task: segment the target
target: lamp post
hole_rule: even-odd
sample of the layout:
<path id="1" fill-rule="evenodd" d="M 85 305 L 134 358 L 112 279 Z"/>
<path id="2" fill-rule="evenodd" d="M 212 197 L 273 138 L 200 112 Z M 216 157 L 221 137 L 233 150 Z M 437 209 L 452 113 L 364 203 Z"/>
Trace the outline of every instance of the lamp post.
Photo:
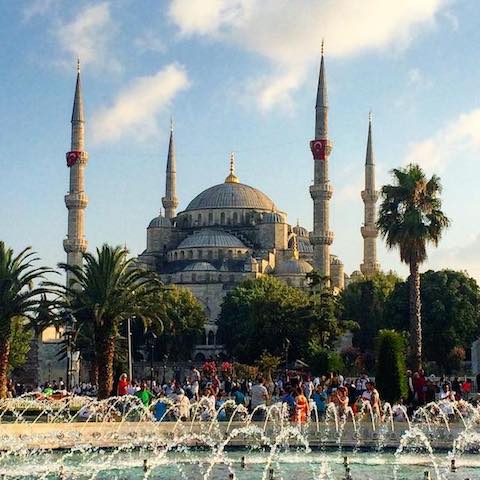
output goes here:
<path id="1" fill-rule="evenodd" d="M 69 311 L 65 311 L 62 313 L 62 317 L 64 325 L 64 336 L 66 340 L 67 344 L 66 352 L 67 356 L 66 379 L 66 390 L 70 392 L 71 386 L 72 366 L 73 346 L 73 342 L 75 334 L 76 319 Z"/>
<path id="2" fill-rule="evenodd" d="M 153 385 L 153 378 L 154 370 L 153 365 L 154 353 L 155 345 L 157 337 L 155 333 L 152 331 L 150 329 L 147 335 L 147 344 L 150 348 L 150 388 L 152 391 Z"/>
<path id="3" fill-rule="evenodd" d="M 284 345 L 285 363 L 285 380 L 287 383 L 288 379 L 288 353 L 290 345 L 290 340 L 287 338 L 285 338 Z"/>
<path id="4" fill-rule="evenodd" d="M 127 335 L 128 357 L 128 369 L 129 381 L 132 382 L 133 380 L 133 371 L 132 350 L 132 342 L 131 323 L 131 319 L 129 316 L 127 319 Z"/>

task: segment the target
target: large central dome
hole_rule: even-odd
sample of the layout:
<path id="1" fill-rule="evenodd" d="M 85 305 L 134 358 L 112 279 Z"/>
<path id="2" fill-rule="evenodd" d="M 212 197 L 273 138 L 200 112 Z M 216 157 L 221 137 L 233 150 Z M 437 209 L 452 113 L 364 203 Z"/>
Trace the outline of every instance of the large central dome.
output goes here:
<path id="1" fill-rule="evenodd" d="M 263 211 L 271 211 L 276 209 L 274 204 L 270 198 L 260 191 L 246 184 L 231 182 L 226 182 L 209 188 L 198 195 L 190 202 L 186 209 L 187 211 L 192 210 L 223 208 L 255 209 Z"/>

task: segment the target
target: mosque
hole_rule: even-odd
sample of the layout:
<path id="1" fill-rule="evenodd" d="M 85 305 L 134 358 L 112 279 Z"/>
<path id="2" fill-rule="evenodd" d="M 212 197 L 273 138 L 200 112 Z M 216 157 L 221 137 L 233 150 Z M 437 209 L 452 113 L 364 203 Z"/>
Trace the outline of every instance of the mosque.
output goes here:
<path id="1" fill-rule="evenodd" d="M 173 127 L 171 129 L 166 168 L 165 195 L 162 199 L 164 211 L 151 220 L 147 228 L 146 248 L 138 257 L 139 264 L 158 273 L 165 284 L 173 284 L 188 288 L 203 305 L 208 318 L 205 328 L 204 342 L 195 349 L 194 356 L 198 361 L 222 352 L 216 324 L 224 296 L 243 280 L 269 275 L 279 278 L 289 285 L 301 288 L 307 285 L 307 274 L 315 270 L 321 275 L 329 278 L 333 288 L 339 292 L 348 282 L 381 269 L 376 257 L 376 203 L 379 195 L 375 188 L 375 169 L 372 141 L 371 118 L 369 120 L 365 167 L 365 189 L 360 193 L 364 204 L 364 219 L 361 231 L 364 243 L 364 257 L 359 271 L 346 276 L 341 259 L 329 251 L 335 235 L 329 228 L 329 205 L 333 191 L 328 174 L 328 160 L 333 147 L 328 135 L 328 100 L 324 56 L 322 52 L 316 101 L 315 135 L 310 144 L 314 165 L 314 181 L 310 188 L 310 194 L 313 201 L 313 232 L 301 226 L 288 224 L 286 213 L 277 207 L 273 200 L 255 187 L 242 183 L 235 173 L 235 160 L 232 153 L 230 160 L 230 170 L 224 181 L 205 190 L 194 197 L 183 211 L 176 212 L 180 202 L 176 193 L 176 158 Z M 72 138 L 71 151 L 67 153 L 67 165 L 70 170 L 70 189 L 65 198 L 68 214 L 68 234 L 64 242 L 68 263 L 81 264 L 81 255 L 88 248 L 84 233 L 84 212 L 88 202 L 84 189 L 84 172 L 88 158 L 84 143 L 84 117 L 80 75 L 78 70 L 72 121 Z"/>

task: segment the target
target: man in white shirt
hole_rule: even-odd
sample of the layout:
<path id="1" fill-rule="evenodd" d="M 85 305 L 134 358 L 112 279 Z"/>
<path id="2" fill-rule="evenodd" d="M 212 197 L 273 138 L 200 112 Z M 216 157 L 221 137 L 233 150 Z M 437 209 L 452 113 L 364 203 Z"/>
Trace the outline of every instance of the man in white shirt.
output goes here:
<path id="1" fill-rule="evenodd" d="M 265 406 L 268 399 L 268 392 L 264 384 L 263 378 L 259 377 L 256 384 L 251 387 L 251 411 L 253 412 L 256 408 L 261 406 Z M 253 419 L 259 420 L 264 419 L 265 409 L 259 408 L 256 413 Z"/>

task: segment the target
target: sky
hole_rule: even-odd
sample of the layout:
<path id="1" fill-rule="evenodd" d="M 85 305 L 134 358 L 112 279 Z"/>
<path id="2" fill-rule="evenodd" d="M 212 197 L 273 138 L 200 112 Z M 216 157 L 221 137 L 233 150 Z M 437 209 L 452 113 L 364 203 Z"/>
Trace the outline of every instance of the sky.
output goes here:
<path id="1" fill-rule="evenodd" d="M 314 134 L 314 108 L 321 43 L 324 38 L 328 88 L 330 137 L 334 144 L 329 167 L 332 187 L 331 226 L 335 236 L 331 251 L 343 260 L 347 274 L 360 267 L 363 245 L 360 229 L 363 219 L 362 186 L 369 110 L 373 116 L 373 135 L 378 187 L 390 181 L 392 168 L 414 162 L 441 177 L 443 207 L 452 224 L 437 248 L 429 248 L 429 260 L 422 268 L 450 268 L 465 270 L 480 281 L 480 11 L 477 0 L 217 0 L 69 1 L 63 0 L 0 1 L 0 238 L 17 251 L 30 244 L 45 264 L 54 266 L 65 259 L 62 243 L 67 227 L 67 211 L 63 201 L 69 184 L 64 152 L 69 151 L 70 122 L 77 61 L 80 57 L 86 117 L 86 148 L 90 157 L 86 172 L 86 191 L 90 200 L 86 213 L 86 232 L 90 251 L 103 243 L 126 245 L 134 255 L 144 251 L 147 225 L 159 212 L 163 194 L 170 119 L 174 117 L 177 158 L 177 190 L 182 211 L 199 192 L 225 180 L 231 150 L 235 152 L 239 180 L 264 191 L 287 216 L 289 223 L 312 227 L 312 203 L 308 189 L 313 177 L 313 161 L 308 145 Z M 378 256 L 384 270 L 393 269 L 405 277 L 408 269 L 400 264 L 398 251 L 387 251 L 382 240 L 378 240 Z"/>

